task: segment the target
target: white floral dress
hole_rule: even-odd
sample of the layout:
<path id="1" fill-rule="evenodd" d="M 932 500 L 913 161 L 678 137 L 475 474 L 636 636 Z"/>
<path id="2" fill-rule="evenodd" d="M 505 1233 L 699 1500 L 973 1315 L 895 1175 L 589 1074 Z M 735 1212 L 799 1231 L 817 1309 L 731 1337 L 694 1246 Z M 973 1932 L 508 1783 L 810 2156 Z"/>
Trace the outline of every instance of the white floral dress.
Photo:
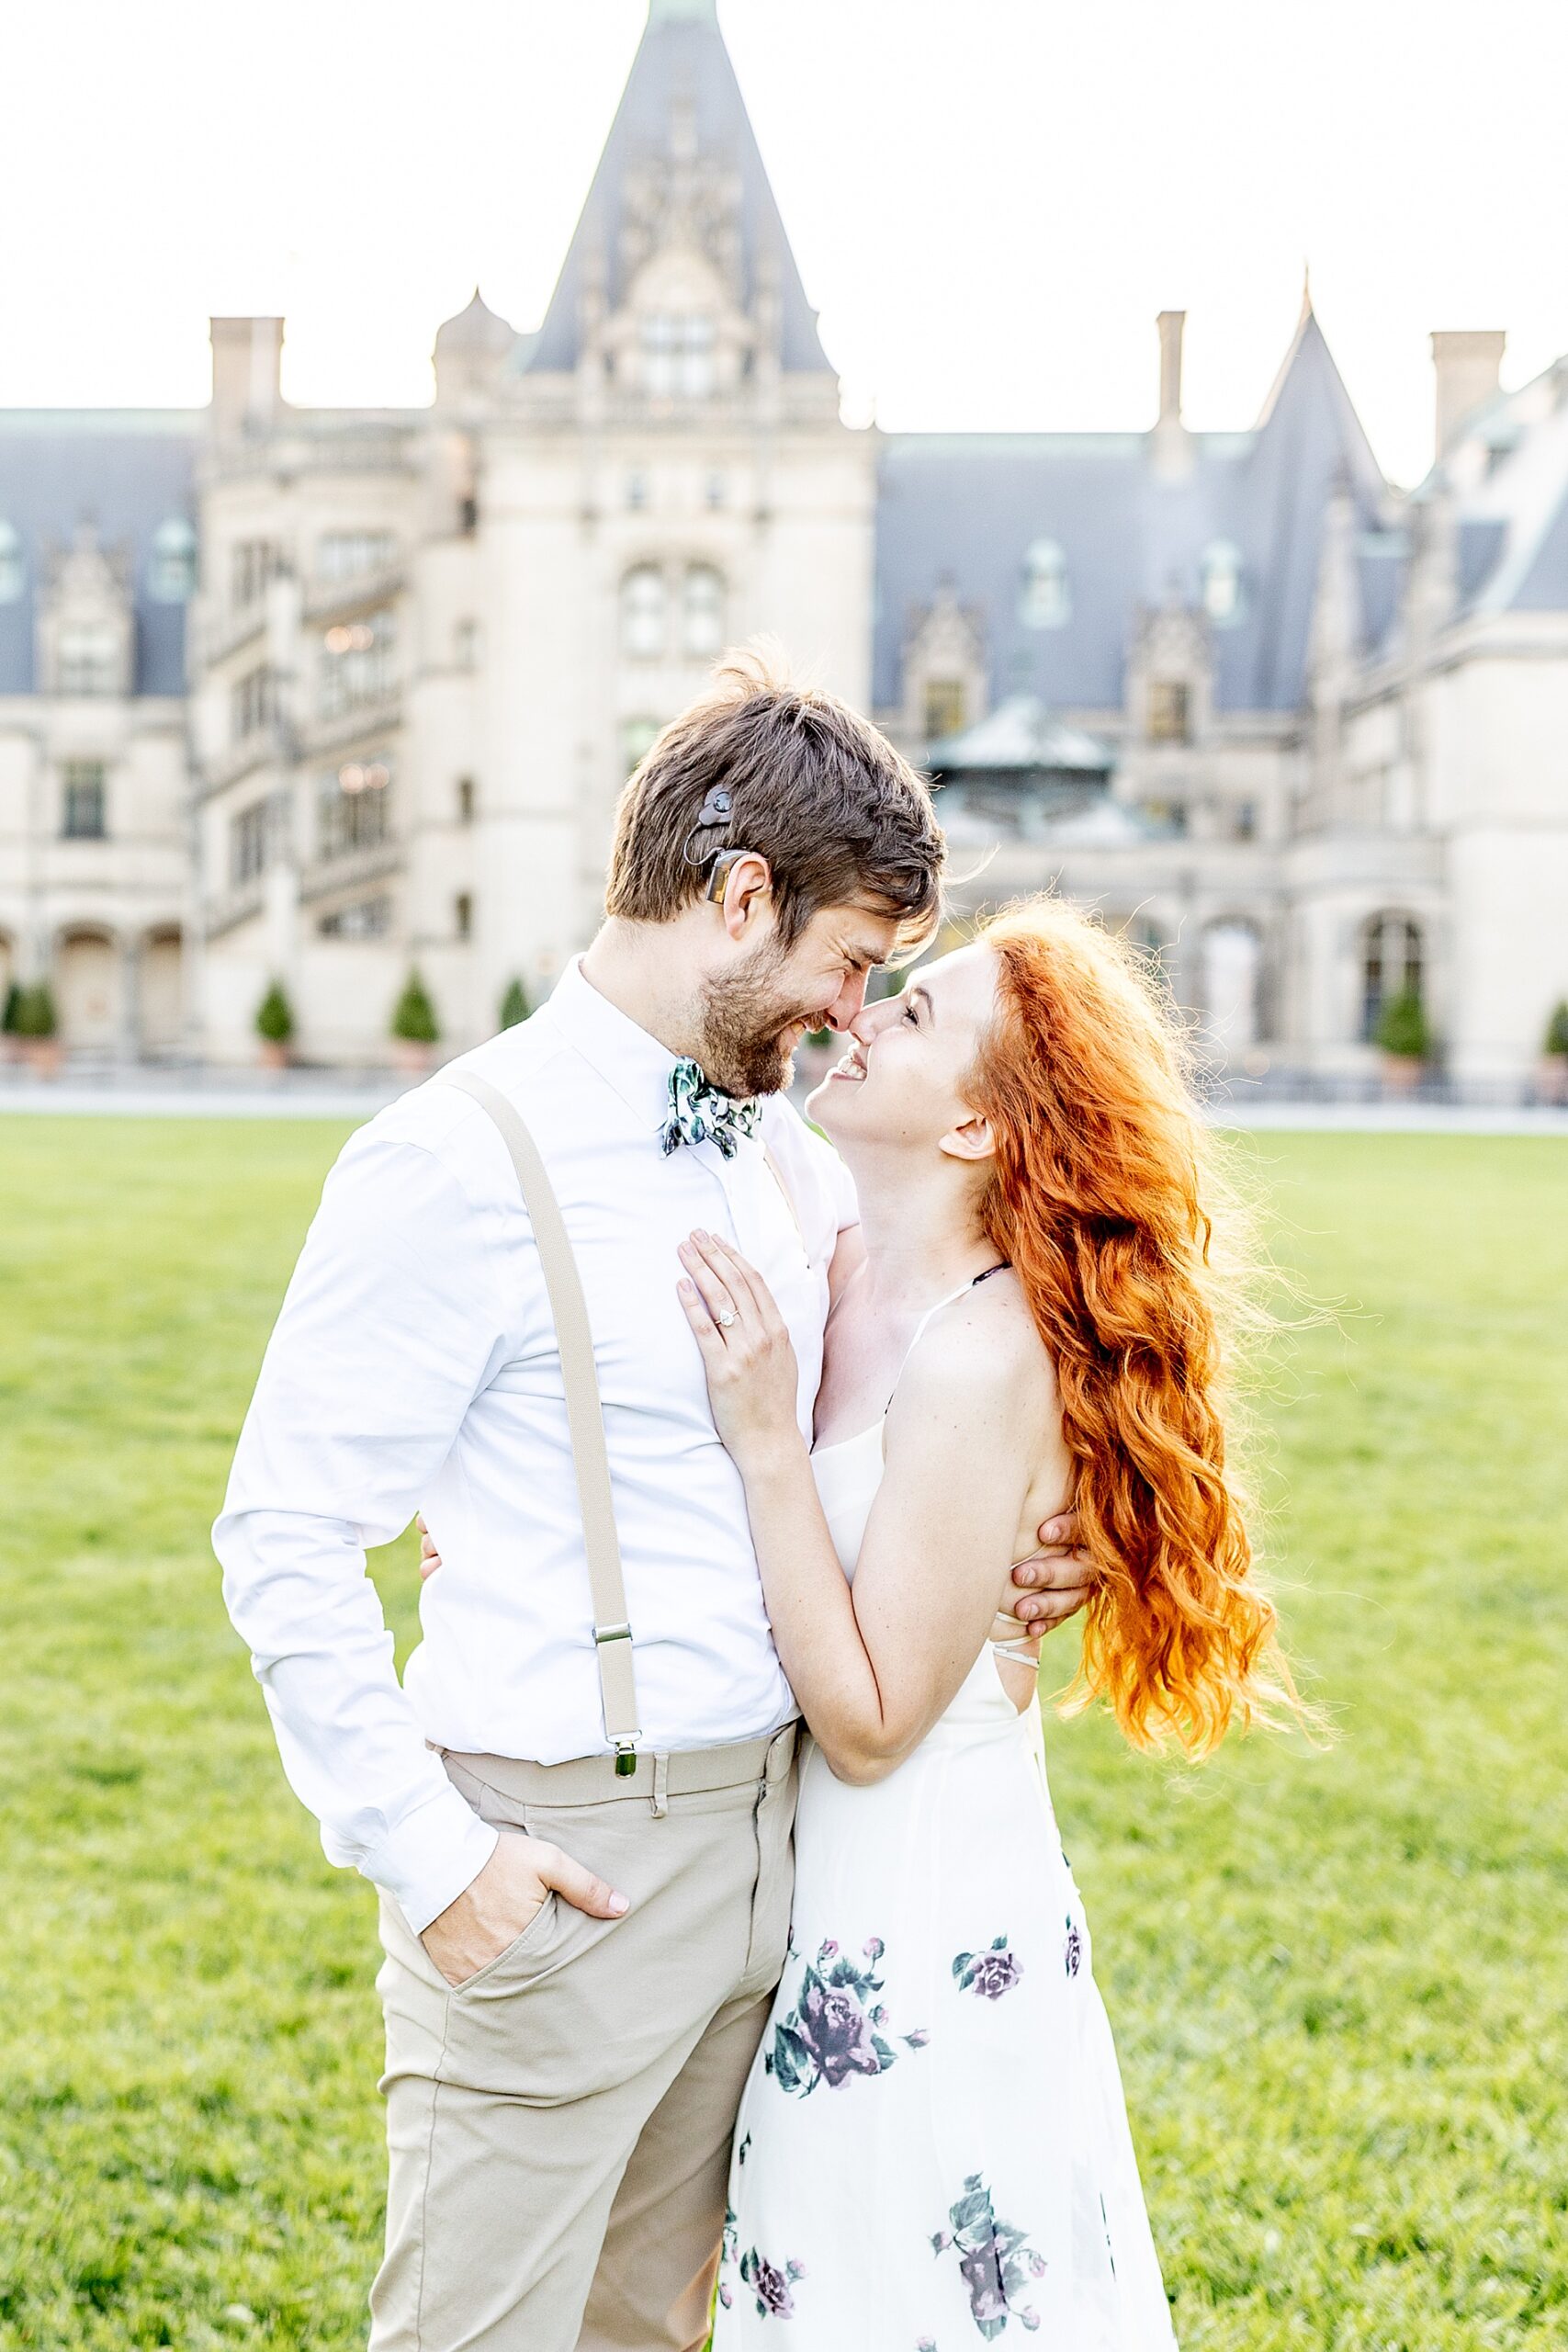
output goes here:
<path id="1" fill-rule="evenodd" d="M 1172 2352 L 1175 2341 L 1145 2208 L 1110 2029 L 1092 1974 L 1089 1929 L 1054 1823 L 1038 1711 L 1015 1712 L 987 1645 L 943 1716 L 905 1764 L 873 1787 L 840 1784 L 808 1742 L 802 1771 L 790 1957 L 737 2120 L 713 2352 L 766 2344 L 812 2352 L 951 2352 L 1034 2334 L 1056 2352 Z M 852 1573 L 882 1473 L 881 1425 L 813 1456 L 818 1488 L 840 1560 Z"/>

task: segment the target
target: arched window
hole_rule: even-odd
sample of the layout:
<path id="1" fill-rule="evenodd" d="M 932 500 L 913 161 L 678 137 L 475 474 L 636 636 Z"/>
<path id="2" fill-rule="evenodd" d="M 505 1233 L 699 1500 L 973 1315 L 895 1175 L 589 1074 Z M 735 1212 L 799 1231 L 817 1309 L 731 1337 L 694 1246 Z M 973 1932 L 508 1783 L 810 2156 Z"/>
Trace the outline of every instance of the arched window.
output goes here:
<path id="1" fill-rule="evenodd" d="M 724 636 L 725 583 L 720 573 L 711 565 L 692 565 L 686 571 L 683 586 L 682 615 L 682 646 L 687 655 L 711 659 L 722 650 Z"/>
<path id="2" fill-rule="evenodd" d="M 1026 627 L 1043 629 L 1065 626 L 1071 618 L 1071 599 L 1066 555 L 1060 544 L 1050 537 L 1034 540 L 1025 553 L 1018 617 Z"/>
<path id="3" fill-rule="evenodd" d="M 1203 554 L 1201 566 L 1201 594 L 1204 610 L 1214 627 L 1232 627 L 1243 617 L 1244 603 L 1240 549 L 1227 539 L 1212 542 Z"/>
<path id="4" fill-rule="evenodd" d="M 1384 1006 L 1403 993 L 1423 998 L 1425 979 L 1423 938 L 1419 924 L 1408 916 L 1381 911 L 1367 922 L 1362 936 L 1361 977 L 1362 986 L 1362 1037 L 1368 1041 L 1374 1039 Z"/>
<path id="5" fill-rule="evenodd" d="M 0 603 L 15 602 L 22 595 L 25 583 L 25 563 L 20 537 L 14 526 L 0 519 Z"/>
<path id="6" fill-rule="evenodd" d="M 147 578 L 147 593 L 154 602 L 172 605 L 186 603 L 196 588 L 197 546 L 197 532 L 186 517 L 168 517 L 153 533 Z"/>
<path id="7" fill-rule="evenodd" d="M 657 659 L 664 653 L 666 644 L 668 593 L 664 576 L 657 566 L 647 564 L 633 568 L 623 579 L 620 594 L 621 641 L 623 652 L 632 659 Z"/>

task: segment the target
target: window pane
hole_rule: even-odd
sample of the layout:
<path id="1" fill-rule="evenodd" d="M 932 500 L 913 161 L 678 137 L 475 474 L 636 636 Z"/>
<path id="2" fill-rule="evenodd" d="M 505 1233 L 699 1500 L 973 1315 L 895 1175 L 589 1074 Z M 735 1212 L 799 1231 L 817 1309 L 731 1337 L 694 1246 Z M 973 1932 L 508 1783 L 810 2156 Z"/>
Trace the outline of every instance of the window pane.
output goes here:
<path id="1" fill-rule="evenodd" d="M 386 530 L 361 530 L 331 533 L 324 536 L 317 544 L 317 573 L 325 582 L 350 580 L 382 568 L 395 560 L 395 535 Z"/>
<path id="2" fill-rule="evenodd" d="M 663 576 L 654 566 L 639 566 L 625 576 L 621 595 L 623 650 L 630 657 L 643 659 L 659 657 L 665 650 L 667 617 L 667 590 Z"/>
<path id="3" fill-rule="evenodd" d="M 661 722 L 652 718 L 640 718 L 626 721 L 622 730 L 622 750 L 625 773 L 629 775 L 641 762 L 661 731 Z"/>
<path id="4" fill-rule="evenodd" d="M 120 633 L 111 622 L 72 622 L 62 625 L 58 639 L 59 690 L 62 695 L 107 695 L 121 691 Z"/>
<path id="5" fill-rule="evenodd" d="M 954 679 L 931 679 L 927 682 L 924 699 L 924 731 L 928 741 L 934 741 L 960 731 L 965 724 L 965 695 L 963 681 Z"/>
<path id="6" fill-rule="evenodd" d="M 352 761 L 318 775 L 316 794 L 317 827 L 317 856 L 323 862 L 381 845 L 391 837 L 390 807 L 391 763 L 385 754 L 377 754 L 367 761 Z"/>
<path id="7" fill-rule="evenodd" d="M 62 833 L 68 839 L 100 839 L 106 836 L 106 770 L 99 763 L 67 762 L 63 773 Z"/>
<path id="8" fill-rule="evenodd" d="M 709 659 L 723 649 L 725 586 L 722 577 L 713 567 L 692 566 L 685 575 L 682 641 L 687 654 Z"/>
<path id="9" fill-rule="evenodd" d="M 149 594 L 156 603 L 177 604 L 186 602 L 195 590 L 197 574 L 197 534 L 188 521 L 182 517 L 172 517 L 160 526 L 154 534 L 147 582 Z"/>
<path id="10" fill-rule="evenodd" d="M 1065 626 L 1071 616 L 1071 602 L 1065 550 L 1053 539 L 1036 540 L 1026 552 L 1020 602 L 1020 619 L 1027 628 L 1044 628 Z"/>
<path id="11" fill-rule="evenodd" d="M 321 641 L 318 675 L 318 714 L 326 720 L 376 702 L 390 691 L 395 683 L 396 630 L 391 608 L 383 607 L 357 621 L 328 628 Z"/>
<path id="12" fill-rule="evenodd" d="M 1186 744 L 1189 740 L 1189 690 L 1185 682 L 1155 680 L 1150 684 L 1148 733 L 1151 741 Z"/>

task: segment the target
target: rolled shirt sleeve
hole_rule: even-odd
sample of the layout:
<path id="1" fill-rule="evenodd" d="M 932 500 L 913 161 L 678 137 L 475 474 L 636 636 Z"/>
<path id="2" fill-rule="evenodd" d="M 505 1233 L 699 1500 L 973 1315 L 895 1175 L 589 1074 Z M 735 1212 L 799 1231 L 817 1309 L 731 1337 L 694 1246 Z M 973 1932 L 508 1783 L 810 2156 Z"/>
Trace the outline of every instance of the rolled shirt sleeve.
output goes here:
<path id="1" fill-rule="evenodd" d="M 279 1314 L 238 1445 L 223 1511 L 212 1531 L 230 1617 L 251 1651 L 290 1785 L 318 1818 L 328 1860 L 355 1867 L 394 1896 L 416 1934 L 462 1893 L 488 1860 L 497 1838 L 458 1795 L 426 1741 L 395 1672 L 392 1639 L 366 1563 L 366 1546 L 390 1542 L 408 1523 L 432 1475 L 445 1459 L 470 1403 L 507 1358 L 491 1226 L 443 1160 L 423 1145 L 378 1136 L 374 1125 L 352 1138 L 331 1175 Z"/>

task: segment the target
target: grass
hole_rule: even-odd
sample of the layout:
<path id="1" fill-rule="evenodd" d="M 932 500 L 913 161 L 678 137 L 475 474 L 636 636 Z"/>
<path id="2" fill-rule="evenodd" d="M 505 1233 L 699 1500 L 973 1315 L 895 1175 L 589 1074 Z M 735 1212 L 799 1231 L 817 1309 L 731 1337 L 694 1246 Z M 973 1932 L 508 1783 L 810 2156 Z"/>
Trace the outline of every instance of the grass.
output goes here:
<path id="1" fill-rule="evenodd" d="M 1292 1638 L 1338 1730 L 1329 1753 L 1256 1739 L 1198 1772 L 1149 1766 L 1092 1722 L 1050 1733 L 1056 1804 L 1093 1924 L 1156 2224 L 1185 2352 L 1465 2352 L 1568 2341 L 1568 2054 L 1562 1946 L 1568 1885 L 1567 1604 L 1567 1146 L 1542 1139 L 1290 1136 L 1249 1146 L 1280 1227 L 1280 1252 L 1347 1315 L 1289 1343 L 1271 1401 L 1276 1559 Z M 0 1126 L 0 1468 L 6 1502 L 0 1751 L 0 2352 L 361 2345 L 381 2197 L 373 1901 L 362 1881 L 330 1871 L 280 1775 L 260 1699 L 223 1614 L 206 1536 L 271 1314 L 340 1131 L 321 1125 L 13 1119 Z M 376 1564 L 405 1644 L 416 1577 L 407 1538 Z"/>

